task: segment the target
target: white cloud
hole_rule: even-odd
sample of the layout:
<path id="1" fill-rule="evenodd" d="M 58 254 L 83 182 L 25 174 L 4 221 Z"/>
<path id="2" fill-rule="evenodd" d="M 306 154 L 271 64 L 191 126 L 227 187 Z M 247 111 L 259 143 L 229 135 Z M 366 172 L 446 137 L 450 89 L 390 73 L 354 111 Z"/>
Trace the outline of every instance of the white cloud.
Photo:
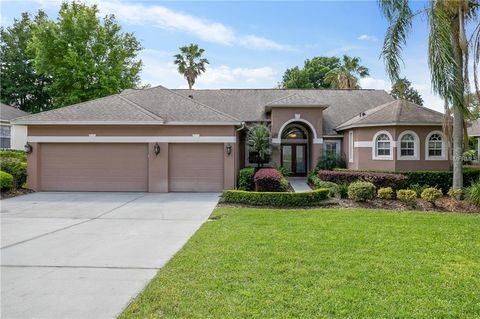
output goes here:
<path id="1" fill-rule="evenodd" d="M 371 89 L 384 90 L 389 91 L 391 87 L 390 82 L 383 79 L 378 79 L 370 77 L 360 78 L 360 86 L 365 89 Z"/>
<path id="2" fill-rule="evenodd" d="M 374 36 L 366 34 L 363 34 L 361 35 L 356 39 L 364 41 L 370 41 L 375 42 L 379 40 Z"/>
<path id="3" fill-rule="evenodd" d="M 218 88 L 223 87 L 242 86 L 246 82 L 253 83 L 264 80 L 273 82 L 276 73 L 271 67 L 251 68 L 232 68 L 223 64 L 223 66 L 207 68 L 206 72 L 197 79 L 198 84 L 204 86 L 212 86 Z"/>
<path id="4" fill-rule="evenodd" d="M 295 49 L 289 45 L 285 45 L 277 43 L 271 40 L 266 38 L 253 35 L 247 35 L 249 36 L 244 36 L 239 38 L 239 43 L 244 46 L 246 47 L 250 47 L 260 49 L 268 49 L 284 51 L 294 51 Z"/>

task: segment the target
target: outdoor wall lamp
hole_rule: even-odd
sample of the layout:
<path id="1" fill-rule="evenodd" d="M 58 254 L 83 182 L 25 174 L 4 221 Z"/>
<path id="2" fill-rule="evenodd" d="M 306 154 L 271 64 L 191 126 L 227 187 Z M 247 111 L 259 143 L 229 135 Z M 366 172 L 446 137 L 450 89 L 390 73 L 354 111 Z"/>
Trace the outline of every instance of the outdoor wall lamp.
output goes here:
<path id="1" fill-rule="evenodd" d="M 232 150 L 232 146 L 229 144 L 227 144 L 226 147 L 226 152 L 228 156 L 231 154 Z"/>
<path id="2" fill-rule="evenodd" d="M 157 157 L 160 152 L 160 147 L 158 143 L 155 143 L 153 150 L 155 155 L 156 155 Z"/>
<path id="3" fill-rule="evenodd" d="M 33 149 L 33 148 L 28 142 L 24 145 L 24 149 L 25 153 L 29 154 L 32 153 Z"/>

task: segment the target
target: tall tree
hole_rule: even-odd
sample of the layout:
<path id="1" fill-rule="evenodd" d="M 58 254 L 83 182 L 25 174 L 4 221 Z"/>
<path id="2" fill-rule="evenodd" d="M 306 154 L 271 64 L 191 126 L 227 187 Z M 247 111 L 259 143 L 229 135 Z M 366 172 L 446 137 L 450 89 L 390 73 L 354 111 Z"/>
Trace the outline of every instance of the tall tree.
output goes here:
<path id="1" fill-rule="evenodd" d="M 174 58 L 175 58 L 174 62 L 178 67 L 178 72 L 183 75 L 186 79 L 188 83 L 189 89 L 191 89 L 195 83 L 197 77 L 202 73 L 206 71 L 206 64 L 209 64 L 209 62 L 206 58 L 202 58 L 202 54 L 206 51 L 202 48 L 199 48 L 198 44 L 191 44 L 187 46 L 180 47 L 180 53 L 175 55 Z"/>
<path id="2" fill-rule="evenodd" d="M 365 77 L 369 75 L 369 69 L 359 64 L 362 61 L 357 57 L 351 57 L 344 55 L 341 62 L 339 66 L 326 74 L 325 78 L 325 82 L 329 84 L 331 88 L 348 89 L 360 89 L 359 78 Z"/>
<path id="3" fill-rule="evenodd" d="M 403 48 L 406 43 L 407 35 L 411 31 L 413 18 L 426 13 L 429 21 L 428 60 L 431 76 L 431 80 L 434 91 L 444 99 L 446 112 L 450 104 L 453 109 L 453 188 L 457 189 L 463 186 L 462 160 L 464 128 L 464 117 L 468 112 L 465 96 L 469 89 L 468 67 L 470 62 L 469 57 L 469 49 L 473 48 L 474 72 L 475 83 L 477 80 L 476 67 L 480 58 L 480 29 L 478 25 L 477 15 L 480 9 L 480 3 L 475 0 L 431 0 L 427 8 L 415 13 L 411 8 L 408 0 L 380 0 L 379 3 L 384 15 L 390 23 L 385 36 L 382 53 L 388 73 L 393 83 L 399 79 L 401 54 Z M 473 35 L 467 36 L 466 25 L 470 22 L 474 22 Z"/>
<path id="4" fill-rule="evenodd" d="M 289 89 L 298 88 L 329 88 L 330 84 L 325 81 L 325 76 L 331 71 L 339 67 L 341 61 L 336 57 L 328 57 L 320 56 L 305 60 L 303 68 L 296 66 L 285 71 L 280 87 Z"/>
<path id="5" fill-rule="evenodd" d="M 132 33 L 122 33 L 120 25 L 116 21 L 114 15 L 107 15 L 101 20 L 98 16 L 98 9 L 96 5 L 91 6 L 81 3 L 73 2 L 69 3 L 63 2 L 60 8 L 57 20 L 53 21 L 45 19 L 36 24 L 28 49 L 34 57 L 34 66 L 37 72 L 51 79 L 51 83 L 48 87 L 48 91 L 51 95 L 54 107 L 59 107 L 109 95 L 117 93 L 124 89 L 136 87 L 140 80 L 139 75 L 141 68 L 142 62 L 136 58 L 141 47 L 139 42 Z"/>
<path id="6" fill-rule="evenodd" d="M 32 36 L 32 30 L 36 22 L 45 19 L 46 15 L 43 11 L 39 11 L 33 22 L 29 13 L 22 13 L 21 19 L 15 19 L 13 25 L 6 28 L 0 28 L 0 75 L 1 79 L 0 98 L 3 103 L 17 107 L 27 112 L 34 113 L 46 110 L 51 107 L 49 94 L 46 90 L 46 86 L 50 82 L 48 77 L 42 75 L 37 73 L 33 65 L 32 57 L 27 52 L 27 46 Z"/>
<path id="7" fill-rule="evenodd" d="M 402 99 L 410 101 L 419 105 L 423 106 L 423 99 L 420 94 L 416 89 L 411 86 L 411 82 L 405 78 L 397 80 L 392 86 L 390 94 L 396 99 Z"/>

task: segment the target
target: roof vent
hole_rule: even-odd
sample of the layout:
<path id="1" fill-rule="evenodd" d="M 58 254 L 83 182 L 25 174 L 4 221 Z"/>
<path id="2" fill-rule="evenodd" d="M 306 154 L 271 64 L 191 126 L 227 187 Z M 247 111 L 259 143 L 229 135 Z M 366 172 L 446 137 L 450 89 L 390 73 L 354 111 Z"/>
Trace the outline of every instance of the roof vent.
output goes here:
<path id="1" fill-rule="evenodd" d="M 193 99 L 193 95 L 189 94 L 191 95 L 188 95 L 189 98 Z"/>

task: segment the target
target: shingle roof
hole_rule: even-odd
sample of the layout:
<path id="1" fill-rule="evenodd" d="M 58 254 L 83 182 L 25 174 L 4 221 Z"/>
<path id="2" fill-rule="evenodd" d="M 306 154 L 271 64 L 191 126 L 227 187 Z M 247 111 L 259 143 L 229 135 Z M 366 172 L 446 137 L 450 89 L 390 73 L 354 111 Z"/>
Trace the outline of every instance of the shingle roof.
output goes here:
<path id="1" fill-rule="evenodd" d="M 314 99 L 297 93 L 293 93 L 293 94 L 277 99 L 266 104 L 267 107 L 284 106 L 292 107 L 297 106 L 316 106 L 314 107 L 320 106 L 327 107 L 321 103 L 321 102 Z"/>
<path id="2" fill-rule="evenodd" d="M 337 126 L 336 130 L 342 130 L 353 127 L 371 126 L 378 125 L 416 125 L 441 125 L 443 122 L 444 114 L 408 101 L 402 100 L 395 100 L 362 112 L 345 122 Z"/>
<path id="3" fill-rule="evenodd" d="M 30 114 L 17 108 L 1 103 L 0 104 L 0 120 L 3 121 L 9 121 L 16 118 Z"/>
<path id="4" fill-rule="evenodd" d="M 480 137 L 480 119 L 476 119 L 478 120 L 472 122 L 471 124 L 472 125 L 468 127 L 468 134 L 469 136 Z"/>
<path id="5" fill-rule="evenodd" d="M 265 107 L 268 103 L 296 94 L 312 99 L 323 105 L 328 105 L 328 108 L 323 111 L 323 126 L 324 134 L 336 134 L 335 127 L 360 113 L 384 103 L 390 102 L 394 99 L 383 90 L 341 90 L 319 89 L 235 89 L 201 90 L 175 89 L 173 91 L 180 93 L 185 96 L 191 95 L 195 100 L 213 107 L 216 109 L 247 122 L 252 121 L 263 121 L 267 119 Z"/>
<path id="6" fill-rule="evenodd" d="M 158 124 L 171 122 L 194 123 L 240 123 L 240 120 L 186 97 L 160 86 L 152 88 L 139 90 L 127 90 L 122 93 L 57 109 L 22 117 L 16 120 L 19 123 L 40 123 L 44 122 L 65 123 L 81 122 L 86 123 L 98 123 L 105 122 L 123 124 L 121 123 Z"/>

